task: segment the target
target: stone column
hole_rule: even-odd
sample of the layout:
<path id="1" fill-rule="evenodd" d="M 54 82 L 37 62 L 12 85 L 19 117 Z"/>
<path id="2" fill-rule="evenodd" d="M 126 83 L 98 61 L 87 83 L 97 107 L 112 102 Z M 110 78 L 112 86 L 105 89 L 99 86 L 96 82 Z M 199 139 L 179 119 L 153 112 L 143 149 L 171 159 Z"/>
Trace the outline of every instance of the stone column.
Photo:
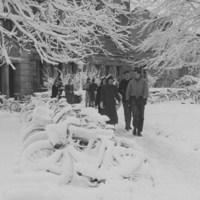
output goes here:
<path id="1" fill-rule="evenodd" d="M 10 96 L 9 85 L 9 65 L 5 64 L 2 66 L 2 93 L 8 96 Z"/>

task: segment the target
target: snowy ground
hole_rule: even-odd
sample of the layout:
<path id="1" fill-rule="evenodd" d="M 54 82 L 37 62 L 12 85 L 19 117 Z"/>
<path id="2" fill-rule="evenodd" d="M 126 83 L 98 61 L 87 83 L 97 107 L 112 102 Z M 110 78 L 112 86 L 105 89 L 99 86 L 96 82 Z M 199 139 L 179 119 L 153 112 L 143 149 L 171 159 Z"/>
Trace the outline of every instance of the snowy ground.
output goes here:
<path id="1" fill-rule="evenodd" d="M 200 200 L 200 136 L 199 132 L 200 128 L 200 105 L 190 104 L 182 104 L 178 103 L 147 104 L 145 112 L 145 125 L 142 138 L 133 137 L 130 130 L 129 132 L 124 131 L 123 111 L 122 108 L 118 111 L 120 122 L 117 128 L 117 133 L 119 137 L 126 137 L 136 141 L 141 147 L 150 160 L 154 172 L 155 186 L 153 187 L 149 180 L 139 179 L 135 182 L 131 182 L 127 180 L 121 181 L 114 180 L 97 188 L 91 188 L 87 187 L 82 180 L 77 180 L 66 186 L 60 186 L 54 182 L 44 181 L 43 177 L 34 174 L 34 178 L 29 174 L 21 176 L 16 171 L 17 156 L 20 144 L 20 130 L 21 126 L 16 114 L 11 114 L 4 112 L 0 112 L 0 156 L 1 160 L 0 165 L 0 189 L 1 193 L 0 200 L 37 200 L 90 199 L 94 200 L 98 199 L 117 199 L 121 200 L 127 199 L 144 200 L 186 200 L 190 199 L 195 200 Z"/>

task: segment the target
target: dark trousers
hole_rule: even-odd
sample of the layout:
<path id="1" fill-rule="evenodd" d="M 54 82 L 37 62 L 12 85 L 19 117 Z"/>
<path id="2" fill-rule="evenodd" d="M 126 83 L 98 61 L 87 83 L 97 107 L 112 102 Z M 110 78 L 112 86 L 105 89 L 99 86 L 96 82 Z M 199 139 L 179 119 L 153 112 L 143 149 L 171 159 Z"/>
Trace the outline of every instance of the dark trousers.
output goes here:
<path id="1" fill-rule="evenodd" d="M 66 98 L 68 103 L 70 104 L 74 104 L 74 94 L 69 92 L 66 92 Z"/>
<path id="2" fill-rule="evenodd" d="M 124 116 L 125 122 L 125 127 L 128 128 L 130 127 L 131 121 L 131 110 L 130 105 L 128 101 L 123 101 Z"/>
<path id="3" fill-rule="evenodd" d="M 133 124 L 134 128 L 137 128 L 139 132 L 142 132 L 143 128 L 144 116 L 144 111 L 145 107 L 143 98 L 138 98 L 132 97 L 131 100 L 131 109 L 133 117 Z"/>

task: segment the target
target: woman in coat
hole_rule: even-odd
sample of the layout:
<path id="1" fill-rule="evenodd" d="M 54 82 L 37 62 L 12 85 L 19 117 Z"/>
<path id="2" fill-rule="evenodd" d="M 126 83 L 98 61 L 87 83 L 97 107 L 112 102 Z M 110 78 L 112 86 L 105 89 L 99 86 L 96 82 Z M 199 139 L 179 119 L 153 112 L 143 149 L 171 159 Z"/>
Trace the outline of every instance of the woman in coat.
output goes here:
<path id="1" fill-rule="evenodd" d="M 72 82 L 72 81 L 71 77 L 68 81 L 68 84 L 65 85 L 65 95 L 66 99 L 69 104 L 74 104 L 74 86 Z"/>
<path id="2" fill-rule="evenodd" d="M 62 82 L 60 78 L 58 80 L 57 78 L 52 86 L 52 91 L 51 98 L 56 98 L 60 99 L 62 92 Z"/>
<path id="3" fill-rule="evenodd" d="M 111 76 L 109 76 L 106 80 L 107 84 L 103 86 L 101 91 L 100 106 L 105 109 L 105 113 L 110 119 L 111 120 L 106 123 L 114 125 L 118 123 L 118 118 L 116 106 L 119 104 L 120 104 L 121 99 L 118 93 L 118 90 L 116 86 L 114 84 L 113 86 L 114 78 Z"/>
<path id="4" fill-rule="evenodd" d="M 90 99 L 89 87 L 91 83 L 90 80 L 90 78 L 88 77 L 84 86 L 85 91 L 86 89 L 85 96 L 85 105 L 86 107 L 90 107 L 91 106 Z"/>

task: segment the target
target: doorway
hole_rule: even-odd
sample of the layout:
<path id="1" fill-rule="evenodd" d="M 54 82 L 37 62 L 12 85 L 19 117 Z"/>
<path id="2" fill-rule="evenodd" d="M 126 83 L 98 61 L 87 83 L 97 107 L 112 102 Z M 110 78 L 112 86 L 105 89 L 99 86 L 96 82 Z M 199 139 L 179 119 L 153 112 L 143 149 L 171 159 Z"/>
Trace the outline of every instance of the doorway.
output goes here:
<path id="1" fill-rule="evenodd" d="M 15 69 L 14 71 L 10 65 L 9 67 L 9 91 L 10 97 L 14 97 L 15 89 Z"/>

